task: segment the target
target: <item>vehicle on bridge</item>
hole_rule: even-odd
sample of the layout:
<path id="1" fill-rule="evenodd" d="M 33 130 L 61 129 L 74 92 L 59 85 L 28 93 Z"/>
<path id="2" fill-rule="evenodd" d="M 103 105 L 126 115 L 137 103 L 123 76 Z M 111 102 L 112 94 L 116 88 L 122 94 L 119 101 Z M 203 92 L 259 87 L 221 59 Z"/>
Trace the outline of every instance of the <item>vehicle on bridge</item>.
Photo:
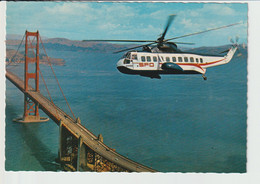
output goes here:
<path id="1" fill-rule="evenodd" d="M 117 69 L 121 72 L 125 74 L 131 74 L 160 79 L 160 74 L 201 74 L 205 81 L 207 78 L 205 75 L 207 68 L 216 66 L 226 64 L 230 62 L 238 47 L 237 40 L 238 42 L 238 36 L 236 39 L 236 44 L 232 39 L 231 41 L 233 44 L 230 49 L 222 52 L 223 53 L 228 52 L 225 56 L 221 55 L 199 54 L 184 52 L 177 48 L 177 44 L 187 44 L 191 45 L 195 43 L 175 42 L 169 42 L 172 40 L 190 36 L 207 32 L 224 28 L 230 27 L 241 23 L 237 23 L 193 33 L 180 36 L 168 39 L 165 39 L 165 36 L 173 20 L 176 15 L 170 15 L 164 31 L 158 39 L 154 41 L 155 40 L 83 40 L 86 41 L 117 42 L 148 42 L 148 43 L 125 49 L 115 52 L 116 53 L 127 51 L 123 56 L 117 63 Z M 142 47 L 142 51 L 132 50 Z"/>

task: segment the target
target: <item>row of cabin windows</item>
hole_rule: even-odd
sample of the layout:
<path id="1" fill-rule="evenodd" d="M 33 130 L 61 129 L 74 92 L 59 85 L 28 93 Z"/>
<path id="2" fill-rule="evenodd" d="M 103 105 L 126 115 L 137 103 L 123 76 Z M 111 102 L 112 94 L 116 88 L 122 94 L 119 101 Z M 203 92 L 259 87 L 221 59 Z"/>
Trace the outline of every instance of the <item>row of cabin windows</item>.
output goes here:
<path id="1" fill-rule="evenodd" d="M 200 63 L 203 63 L 203 58 L 198 58 L 200 59 L 196 58 L 195 59 L 192 57 L 179 57 L 175 58 L 177 57 L 172 57 L 172 62 L 177 62 L 178 59 L 178 62 L 183 62 L 184 59 L 184 62 L 189 62 L 189 61 L 193 63 L 194 62 L 196 61 L 198 64 L 200 60 Z M 153 62 L 157 62 L 158 60 L 156 56 L 154 56 L 151 58 L 151 56 L 141 56 L 141 61 L 144 62 L 151 62 L 152 60 L 150 59 L 154 59 L 153 60 Z M 169 57 L 165 57 L 166 62 L 170 62 L 171 60 L 171 58 Z"/>
<path id="2" fill-rule="evenodd" d="M 153 62 L 157 62 L 158 60 L 156 56 L 154 56 L 151 58 L 150 56 L 146 56 L 145 58 L 145 56 L 141 56 L 141 61 L 143 62 L 148 61 L 146 62 L 151 62 L 153 59 Z"/>

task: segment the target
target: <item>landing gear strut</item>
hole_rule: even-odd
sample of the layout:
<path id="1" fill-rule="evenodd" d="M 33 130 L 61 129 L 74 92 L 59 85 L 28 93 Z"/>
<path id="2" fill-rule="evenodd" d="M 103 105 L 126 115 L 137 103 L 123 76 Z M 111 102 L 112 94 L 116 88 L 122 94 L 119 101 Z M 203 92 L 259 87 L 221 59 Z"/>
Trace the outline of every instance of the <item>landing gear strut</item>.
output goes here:
<path id="1" fill-rule="evenodd" d="M 202 76 L 204 80 L 207 80 L 207 77 L 203 74 Z"/>

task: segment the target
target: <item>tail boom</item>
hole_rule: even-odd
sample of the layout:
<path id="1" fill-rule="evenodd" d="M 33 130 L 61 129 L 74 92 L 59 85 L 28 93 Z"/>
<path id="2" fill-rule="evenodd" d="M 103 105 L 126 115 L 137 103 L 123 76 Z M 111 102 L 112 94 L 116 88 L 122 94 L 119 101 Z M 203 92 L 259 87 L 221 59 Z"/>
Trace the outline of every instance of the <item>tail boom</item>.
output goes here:
<path id="1" fill-rule="evenodd" d="M 202 65 L 203 68 L 207 68 L 220 65 L 226 64 L 230 62 L 234 55 L 237 49 L 237 47 L 236 46 L 232 46 L 229 50 L 227 54 L 228 55 L 226 55 L 222 57 L 214 58 L 216 59 L 215 61 L 206 63 Z"/>

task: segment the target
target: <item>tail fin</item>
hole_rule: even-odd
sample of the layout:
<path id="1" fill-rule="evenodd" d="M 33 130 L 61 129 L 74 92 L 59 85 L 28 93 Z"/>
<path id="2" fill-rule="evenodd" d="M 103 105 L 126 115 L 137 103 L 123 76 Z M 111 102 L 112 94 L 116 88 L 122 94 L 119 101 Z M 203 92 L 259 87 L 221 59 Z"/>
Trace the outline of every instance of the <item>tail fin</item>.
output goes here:
<path id="1" fill-rule="evenodd" d="M 232 46 L 225 57 L 225 63 L 226 63 L 230 62 L 235 53 L 237 49 L 237 46 L 235 45 L 233 46 Z"/>

